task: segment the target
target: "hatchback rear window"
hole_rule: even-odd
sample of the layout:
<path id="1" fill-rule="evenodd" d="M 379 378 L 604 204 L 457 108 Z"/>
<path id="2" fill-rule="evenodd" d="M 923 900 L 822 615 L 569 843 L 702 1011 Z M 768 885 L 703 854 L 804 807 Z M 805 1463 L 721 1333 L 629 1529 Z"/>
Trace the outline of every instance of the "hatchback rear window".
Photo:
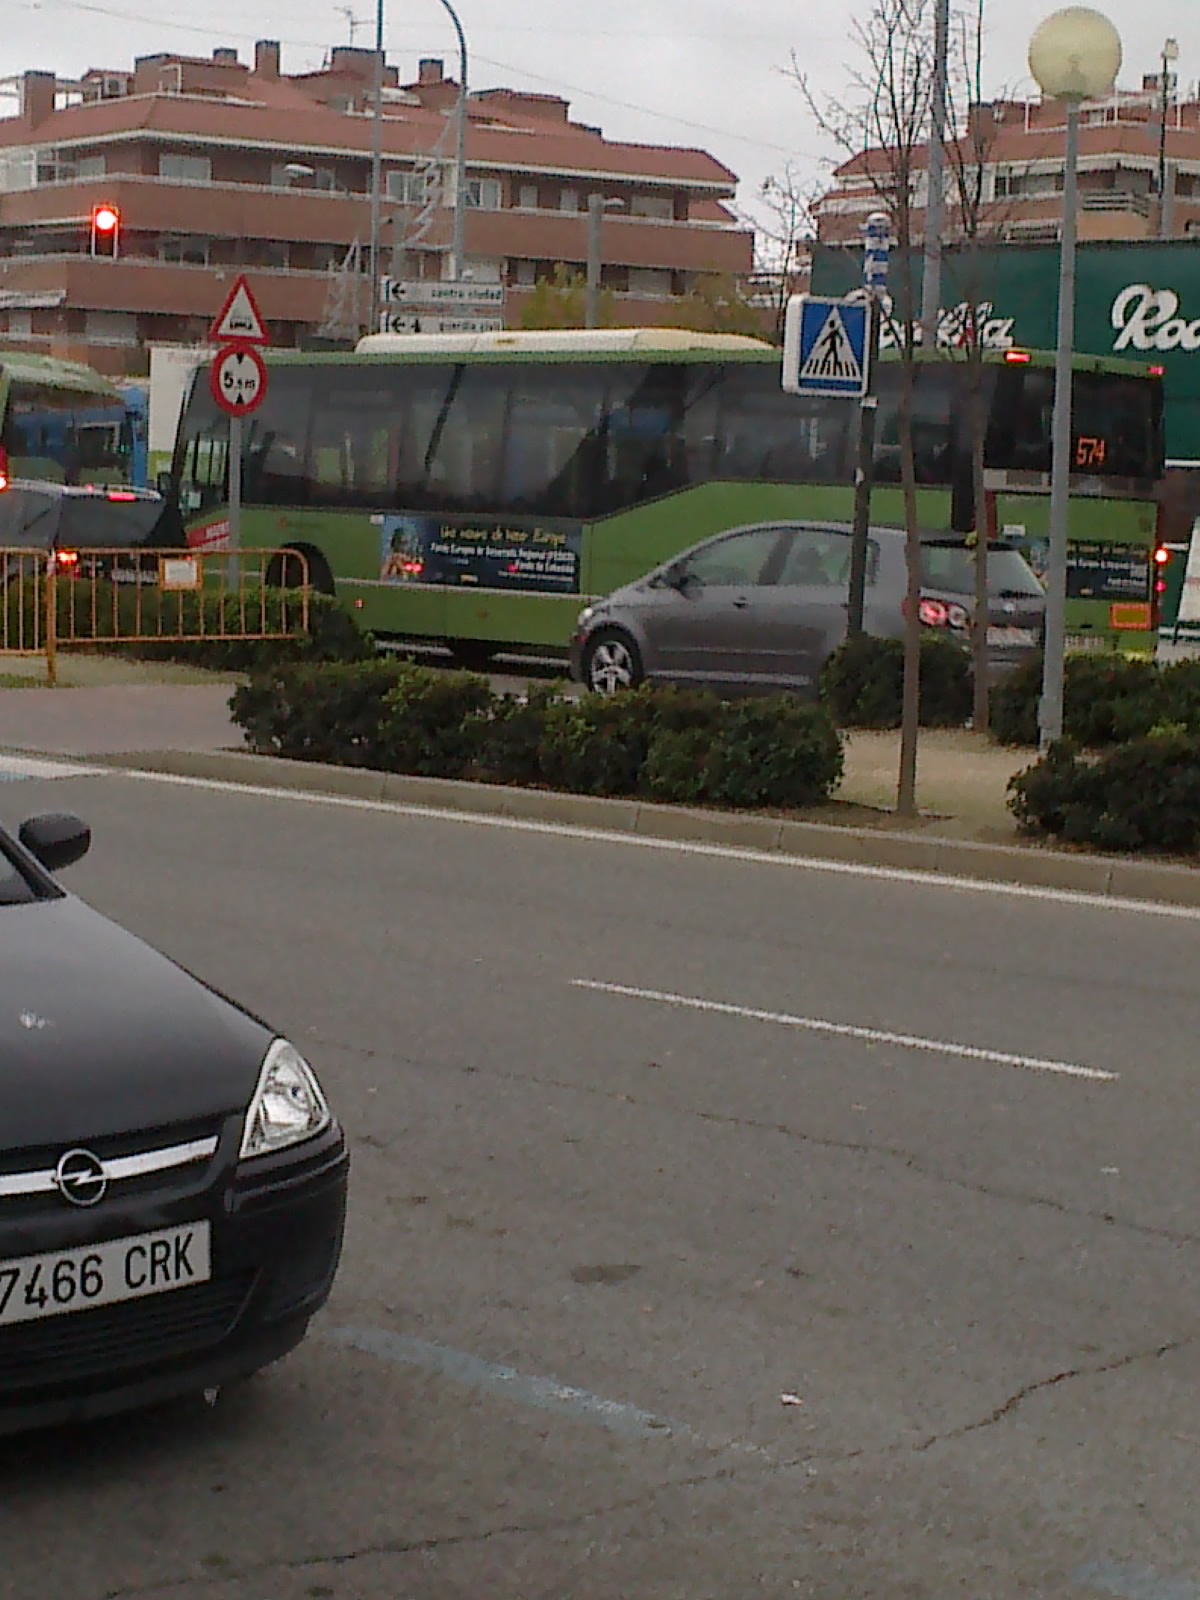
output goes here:
<path id="1" fill-rule="evenodd" d="M 954 594 L 970 595 L 974 593 L 974 551 L 963 544 L 942 544 L 926 542 L 922 544 L 922 579 L 924 586 Z M 992 597 L 1041 597 L 1045 591 L 1020 551 L 1009 548 L 990 550 L 988 558 L 988 588 Z"/>

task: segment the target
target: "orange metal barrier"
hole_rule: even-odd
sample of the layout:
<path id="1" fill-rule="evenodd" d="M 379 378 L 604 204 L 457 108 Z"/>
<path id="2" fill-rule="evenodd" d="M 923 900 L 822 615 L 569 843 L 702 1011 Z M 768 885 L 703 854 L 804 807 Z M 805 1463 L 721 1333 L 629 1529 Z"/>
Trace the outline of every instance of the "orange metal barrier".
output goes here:
<path id="1" fill-rule="evenodd" d="M 49 551 L 24 548 L 0 549 L 0 656 L 46 656 L 48 683 L 57 682 L 57 656 L 60 649 L 93 646 L 101 649 L 177 641 L 230 642 L 299 638 L 309 631 L 311 592 L 307 559 L 300 551 L 259 549 L 231 551 L 95 549 Z"/>

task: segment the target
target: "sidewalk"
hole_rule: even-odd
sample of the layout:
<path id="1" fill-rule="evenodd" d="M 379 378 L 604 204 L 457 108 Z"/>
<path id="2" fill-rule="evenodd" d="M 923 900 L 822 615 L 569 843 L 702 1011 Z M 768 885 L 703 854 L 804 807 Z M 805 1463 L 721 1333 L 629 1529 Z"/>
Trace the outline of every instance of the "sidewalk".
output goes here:
<path id="1" fill-rule="evenodd" d="M 244 749 L 241 731 L 230 719 L 228 703 L 234 680 L 216 679 L 189 669 L 148 668 L 128 663 L 130 681 L 113 681 L 112 663 L 103 672 L 110 681 L 96 682 L 89 657 L 68 662 L 72 677 L 84 686 L 69 688 L 0 688 L 0 750 L 82 757 L 174 751 L 209 752 Z M 923 816 L 918 823 L 903 823 L 893 815 L 899 759 L 899 733 L 852 732 L 846 739 L 845 776 L 827 820 L 872 828 L 900 828 L 944 838 L 1007 844 L 1015 839 L 1015 827 L 1004 802 L 1009 778 L 1033 762 L 1034 752 L 1001 749 L 962 730 L 923 730 L 918 749 L 918 797 Z"/>
<path id="2" fill-rule="evenodd" d="M 58 688 L 0 689 L 0 749 L 78 756 L 171 750 L 212 751 L 242 747 L 241 733 L 231 722 L 228 707 L 230 682 L 171 684 L 112 684 L 66 689 Z"/>

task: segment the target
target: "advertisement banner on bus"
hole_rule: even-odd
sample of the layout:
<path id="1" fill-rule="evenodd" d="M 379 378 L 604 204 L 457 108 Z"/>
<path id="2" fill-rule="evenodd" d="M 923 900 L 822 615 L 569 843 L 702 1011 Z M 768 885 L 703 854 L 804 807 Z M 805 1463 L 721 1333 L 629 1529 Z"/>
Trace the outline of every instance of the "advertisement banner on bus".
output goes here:
<path id="1" fill-rule="evenodd" d="M 583 524 L 545 521 L 520 526 L 510 521 L 454 520 L 429 516 L 389 515 L 381 518 L 381 579 L 396 584 L 470 586 L 485 589 L 564 594 L 579 594 Z"/>

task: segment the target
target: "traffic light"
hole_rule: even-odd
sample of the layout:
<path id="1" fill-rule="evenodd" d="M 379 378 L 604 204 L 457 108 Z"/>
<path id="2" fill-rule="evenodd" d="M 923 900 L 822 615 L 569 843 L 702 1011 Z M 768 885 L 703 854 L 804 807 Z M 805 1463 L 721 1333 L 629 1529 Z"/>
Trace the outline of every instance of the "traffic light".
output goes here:
<path id="1" fill-rule="evenodd" d="M 90 231 L 90 252 L 93 257 L 116 260 L 119 255 L 120 229 L 121 223 L 119 208 L 109 203 L 102 203 L 93 207 L 91 214 Z"/>

